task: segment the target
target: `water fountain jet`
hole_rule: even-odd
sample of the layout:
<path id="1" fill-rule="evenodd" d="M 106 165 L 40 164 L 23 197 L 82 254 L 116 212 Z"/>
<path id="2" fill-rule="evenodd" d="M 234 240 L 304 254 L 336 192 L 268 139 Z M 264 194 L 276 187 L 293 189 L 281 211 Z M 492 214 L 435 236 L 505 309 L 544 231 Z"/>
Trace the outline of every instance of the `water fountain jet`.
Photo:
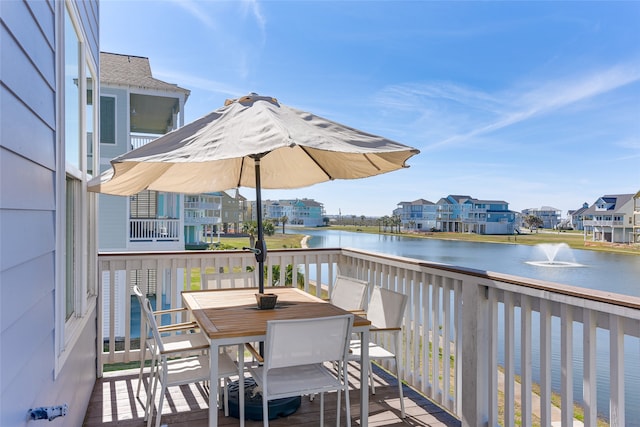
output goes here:
<path id="1" fill-rule="evenodd" d="M 546 256 L 546 260 L 540 261 L 526 261 L 527 264 L 544 267 L 582 267 L 583 265 L 575 262 L 571 253 L 571 248 L 565 243 L 544 243 L 534 246 L 537 248 Z M 569 254 L 568 255 L 571 261 L 559 260 L 557 258 L 560 252 Z"/>

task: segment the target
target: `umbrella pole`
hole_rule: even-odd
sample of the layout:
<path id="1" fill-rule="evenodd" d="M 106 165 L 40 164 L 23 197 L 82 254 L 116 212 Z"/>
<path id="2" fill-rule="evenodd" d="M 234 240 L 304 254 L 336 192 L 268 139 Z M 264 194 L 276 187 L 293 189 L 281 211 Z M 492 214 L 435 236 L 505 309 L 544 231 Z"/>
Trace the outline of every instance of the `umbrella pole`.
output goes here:
<path id="1" fill-rule="evenodd" d="M 255 167 L 256 191 L 256 204 L 257 226 L 257 240 L 255 244 L 255 256 L 258 263 L 258 277 L 259 293 L 264 293 L 264 263 L 267 253 L 267 249 L 264 240 L 264 234 L 262 213 L 261 190 L 260 167 L 260 157 L 254 157 Z"/>

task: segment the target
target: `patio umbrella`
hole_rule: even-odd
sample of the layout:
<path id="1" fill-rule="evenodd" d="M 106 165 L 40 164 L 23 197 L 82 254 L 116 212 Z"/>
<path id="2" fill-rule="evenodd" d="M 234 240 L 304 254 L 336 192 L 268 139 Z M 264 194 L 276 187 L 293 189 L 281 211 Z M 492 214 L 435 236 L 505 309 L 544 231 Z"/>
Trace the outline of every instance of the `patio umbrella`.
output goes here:
<path id="1" fill-rule="evenodd" d="M 253 250 L 259 265 L 259 286 L 261 294 L 264 289 L 264 273 L 263 268 L 266 252 L 263 227 L 261 189 L 284 189 L 299 188 L 335 179 L 351 179 L 368 177 L 407 167 L 406 160 L 419 153 L 417 149 L 374 135 L 280 104 L 275 98 L 251 94 L 238 99 L 227 100 L 224 106 L 149 143 L 112 160 L 112 168 L 89 182 L 89 191 L 115 195 L 133 195 L 145 189 L 188 194 L 199 194 L 241 187 L 255 187 L 256 194 L 257 239 Z"/>

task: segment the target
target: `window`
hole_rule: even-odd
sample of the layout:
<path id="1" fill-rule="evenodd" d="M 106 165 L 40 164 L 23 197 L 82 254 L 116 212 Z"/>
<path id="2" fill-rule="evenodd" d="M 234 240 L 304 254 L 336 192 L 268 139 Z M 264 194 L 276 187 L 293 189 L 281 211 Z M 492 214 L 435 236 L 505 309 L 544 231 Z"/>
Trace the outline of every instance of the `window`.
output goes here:
<path id="1" fill-rule="evenodd" d="M 114 97 L 102 96 L 100 98 L 100 143 L 115 144 L 116 142 L 116 131 L 115 108 L 116 101 Z"/>
<path id="2" fill-rule="evenodd" d="M 95 280 L 96 264 L 95 231 L 95 196 L 86 192 L 86 183 L 97 168 L 99 153 L 94 136 L 98 114 L 93 105 L 94 96 L 97 92 L 97 65 L 92 60 L 89 49 L 83 41 L 78 18 L 78 12 L 73 3 L 55 2 L 57 19 L 56 26 L 60 28 L 56 49 L 63 54 L 56 56 L 57 84 L 60 89 L 57 94 L 58 110 L 56 127 L 57 147 L 63 155 L 58 160 L 58 171 L 64 171 L 57 174 L 56 197 L 56 259 L 55 310 L 55 376 L 59 374 L 82 332 L 93 319 L 87 313 L 94 313 L 96 290 Z"/>

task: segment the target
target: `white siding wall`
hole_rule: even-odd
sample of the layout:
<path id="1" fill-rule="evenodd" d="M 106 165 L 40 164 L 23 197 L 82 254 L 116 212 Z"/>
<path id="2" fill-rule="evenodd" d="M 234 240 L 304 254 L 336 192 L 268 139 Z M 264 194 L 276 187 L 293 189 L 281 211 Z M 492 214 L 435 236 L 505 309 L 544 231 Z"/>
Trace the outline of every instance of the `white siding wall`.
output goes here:
<path id="1" fill-rule="evenodd" d="M 118 251 L 127 249 L 127 222 L 128 214 L 127 209 L 128 197 L 104 195 L 99 195 L 100 216 L 99 227 L 99 241 L 101 251 L 105 250 Z"/>
<path id="2" fill-rule="evenodd" d="M 57 169 L 56 156 L 59 151 L 56 131 L 56 100 L 58 96 L 56 77 L 56 50 L 56 30 L 57 14 L 63 12 L 63 3 L 48 1 L 0 1 L 0 284 L 0 426 L 27 426 L 27 413 L 30 408 L 68 403 L 69 415 L 56 421 L 55 426 L 81 426 L 96 375 L 95 363 L 96 353 L 95 307 L 86 314 L 87 320 L 79 331 L 73 348 L 68 348 L 69 356 L 56 375 L 55 336 L 56 277 L 64 266 L 56 265 L 56 250 L 64 236 L 56 228 L 56 195 L 58 176 L 66 172 Z M 98 1 L 85 1 L 77 5 L 80 17 L 84 23 L 88 44 L 96 59 L 98 54 Z"/>

